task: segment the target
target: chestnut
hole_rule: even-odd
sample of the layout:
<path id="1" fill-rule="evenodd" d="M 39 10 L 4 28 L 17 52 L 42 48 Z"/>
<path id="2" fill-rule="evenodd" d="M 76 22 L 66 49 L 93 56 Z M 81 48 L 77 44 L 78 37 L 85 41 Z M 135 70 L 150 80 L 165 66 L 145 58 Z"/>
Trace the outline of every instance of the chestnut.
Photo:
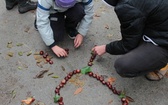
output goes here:
<path id="1" fill-rule="evenodd" d="M 62 102 L 58 102 L 59 105 L 64 105 L 64 103 Z"/>
<path id="2" fill-rule="evenodd" d="M 92 66 L 93 64 L 93 62 L 88 62 L 88 66 Z"/>
<path id="3" fill-rule="evenodd" d="M 59 97 L 61 98 L 57 101 L 59 102 L 63 102 L 63 97 Z"/>
<path id="4" fill-rule="evenodd" d="M 78 69 L 77 68 L 76 72 L 79 73 L 82 71 Z"/>
<path id="5" fill-rule="evenodd" d="M 42 55 L 44 54 L 44 51 L 40 51 L 39 54 Z"/>
<path id="6" fill-rule="evenodd" d="M 89 76 L 93 76 L 93 72 L 89 72 Z"/>
<path id="7" fill-rule="evenodd" d="M 59 93 L 59 89 L 55 89 L 55 92 L 56 94 Z"/>
<path id="8" fill-rule="evenodd" d="M 64 78 L 61 82 L 61 84 L 66 84 L 66 80 Z"/>
<path id="9" fill-rule="evenodd" d="M 49 64 L 53 64 L 53 61 L 51 60 L 50 59 Z"/>

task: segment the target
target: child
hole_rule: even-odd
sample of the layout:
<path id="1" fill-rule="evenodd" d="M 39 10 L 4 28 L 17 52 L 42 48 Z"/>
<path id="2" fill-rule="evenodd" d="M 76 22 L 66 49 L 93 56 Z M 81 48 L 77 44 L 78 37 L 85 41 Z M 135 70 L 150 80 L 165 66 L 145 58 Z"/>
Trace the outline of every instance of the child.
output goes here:
<path id="1" fill-rule="evenodd" d="M 35 26 L 37 26 L 37 28 L 42 38 L 46 45 L 50 47 L 55 54 L 59 57 L 65 57 L 67 56 L 67 52 L 62 48 L 57 45 L 57 42 L 62 40 L 65 33 L 66 31 L 70 38 L 74 39 L 74 47 L 77 48 L 81 45 L 83 41 L 83 37 L 86 35 L 90 25 L 93 19 L 93 13 L 94 15 L 93 6 L 93 1 L 91 0 L 38 0 L 38 6 L 37 8 Z"/>

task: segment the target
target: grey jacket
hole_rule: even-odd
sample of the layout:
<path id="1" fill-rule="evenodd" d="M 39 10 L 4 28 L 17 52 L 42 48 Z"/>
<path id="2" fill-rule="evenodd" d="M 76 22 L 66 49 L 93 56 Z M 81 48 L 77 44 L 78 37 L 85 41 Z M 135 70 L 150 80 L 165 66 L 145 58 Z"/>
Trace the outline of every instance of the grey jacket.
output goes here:
<path id="1" fill-rule="evenodd" d="M 43 40 L 47 46 L 49 46 L 53 43 L 55 42 L 52 29 L 50 26 L 50 23 L 49 18 L 50 14 L 58 12 L 64 12 L 68 9 L 66 8 L 61 8 L 57 6 L 56 5 L 54 1 L 55 0 L 38 0 L 38 5 L 36 13 L 36 24 L 39 32 Z M 86 15 L 84 17 L 81 21 L 78 27 L 77 28 L 78 32 L 82 35 L 85 36 L 87 33 L 89 29 L 89 27 L 93 19 L 94 12 L 93 7 L 93 0 L 76 0 L 76 3 L 82 2 L 84 5 L 85 6 L 84 9 Z"/>

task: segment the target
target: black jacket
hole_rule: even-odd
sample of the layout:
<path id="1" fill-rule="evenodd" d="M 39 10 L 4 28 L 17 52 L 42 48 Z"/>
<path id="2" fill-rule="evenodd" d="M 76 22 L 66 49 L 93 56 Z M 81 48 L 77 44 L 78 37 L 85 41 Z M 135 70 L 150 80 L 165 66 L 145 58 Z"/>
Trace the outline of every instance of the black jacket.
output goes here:
<path id="1" fill-rule="evenodd" d="M 115 7 L 115 11 L 117 15 L 120 22 L 121 26 L 120 25 L 122 38 L 121 40 L 112 42 L 106 45 L 106 52 L 107 52 L 111 54 L 124 54 L 137 47 L 142 40 L 142 36 L 145 35 L 152 39 L 155 43 L 167 49 L 168 49 L 168 0 L 118 0 L 118 2 L 116 6 Z"/>

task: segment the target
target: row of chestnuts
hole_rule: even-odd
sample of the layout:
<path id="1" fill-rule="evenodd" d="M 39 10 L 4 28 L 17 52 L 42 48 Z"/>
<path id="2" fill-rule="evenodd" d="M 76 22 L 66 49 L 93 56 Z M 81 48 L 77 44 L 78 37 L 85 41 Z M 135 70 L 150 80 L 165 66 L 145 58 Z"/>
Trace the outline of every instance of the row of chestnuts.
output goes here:
<path id="1" fill-rule="evenodd" d="M 48 53 L 43 52 L 45 51 L 40 51 L 39 54 L 43 56 L 44 60 L 45 58 L 46 60 L 49 64 L 53 64 L 53 60 L 52 62 L 51 58 L 48 57 Z"/>
<path id="2" fill-rule="evenodd" d="M 94 59 L 95 61 L 96 55 L 94 52 L 91 52 L 91 56 L 89 62 L 88 61 L 88 66 L 92 66 L 93 64 Z"/>

